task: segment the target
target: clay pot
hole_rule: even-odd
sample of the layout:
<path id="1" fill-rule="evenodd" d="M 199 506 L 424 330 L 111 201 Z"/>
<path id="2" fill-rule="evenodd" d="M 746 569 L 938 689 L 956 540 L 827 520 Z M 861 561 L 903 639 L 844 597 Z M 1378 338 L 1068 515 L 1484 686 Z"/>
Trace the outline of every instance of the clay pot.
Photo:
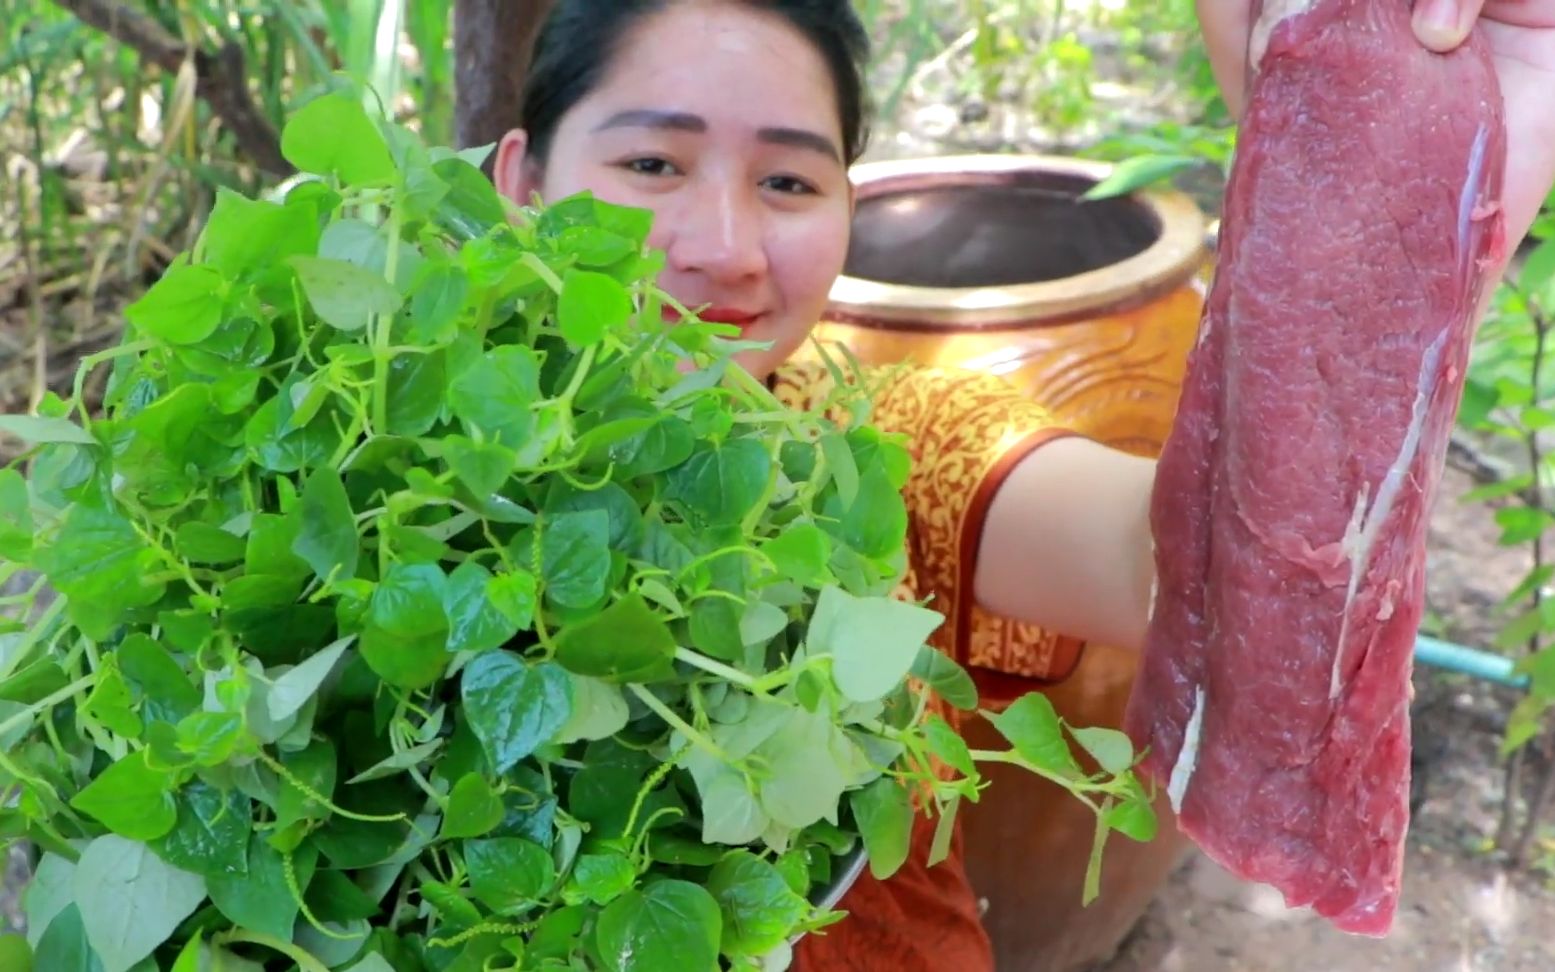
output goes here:
<path id="1" fill-rule="evenodd" d="M 1105 165 L 1070 158 L 968 155 L 870 164 L 856 168 L 859 202 L 849 259 L 818 337 L 844 344 L 866 364 L 914 360 L 925 365 L 952 365 L 997 372 L 1052 410 L 1070 428 L 1136 454 L 1157 455 L 1170 429 L 1189 350 L 1195 340 L 1210 257 L 1205 216 L 1189 198 L 1176 192 L 1151 192 L 1091 203 L 1077 198 L 1111 170 Z M 1069 972 L 1111 955 L 1187 850 L 1162 795 L 1160 835 L 1147 845 L 1114 835 L 1105 854 L 1101 898 L 1082 906 L 1083 879 L 1094 833 L 1095 814 L 1063 791 L 1023 772 L 989 767 L 992 785 L 979 804 L 963 805 L 968 874 L 988 906 L 985 918 L 1002 972 Z M 1043 690 L 1071 725 L 1120 727 L 1138 655 L 1105 645 L 1090 645 L 1073 671 L 1055 684 L 1030 683 L 1026 690 Z M 966 729 L 973 747 L 1002 747 L 1002 740 L 980 719 Z"/>

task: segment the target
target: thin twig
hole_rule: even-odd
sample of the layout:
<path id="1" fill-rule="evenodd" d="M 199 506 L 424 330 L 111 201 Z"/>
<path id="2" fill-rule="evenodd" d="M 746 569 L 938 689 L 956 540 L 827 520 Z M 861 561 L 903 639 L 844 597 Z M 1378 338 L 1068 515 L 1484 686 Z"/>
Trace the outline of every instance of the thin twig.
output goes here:
<path id="1" fill-rule="evenodd" d="M 289 176 L 296 170 L 282 155 L 276 131 L 254 101 L 248 89 L 242 47 L 230 41 L 218 51 L 195 50 L 194 57 L 198 79 L 197 92 L 233 134 L 241 150 L 261 168 L 278 176 Z M 136 50 L 142 59 L 174 75 L 187 55 L 187 47 L 146 14 L 109 0 L 55 0 L 56 4 L 77 16 L 80 20 Z"/>
<path id="2" fill-rule="evenodd" d="M 1548 766 L 1515 843 L 1513 837 L 1515 810 L 1522 783 L 1522 772 L 1526 759 L 1527 746 L 1521 746 L 1511 755 L 1506 768 L 1504 797 L 1495 845 L 1509 853 L 1514 866 L 1520 864 L 1527 845 L 1555 781 L 1555 762 Z M 1530 368 L 1530 386 L 1536 401 L 1539 393 L 1550 324 L 1541 309 L 1530 304 L 1530 320 L 1536 333 Z M 1545 509 L 1541 475 L 1543 460 L 1537 429 L 1527 429 L 1524 434 L 1532 480 L 1530 491 L 1533 509 Z M 1543 532 L 1531 539 L 1534 572 L 1541 571 L 1544 564 Z M 1539 612 L 1543 599 L 1543 584 L 1535 584 L 1531 593 L 1531 611 Z M 1542 632 L 1535 630 L 1529 637 L 1527 651 L 1531 655 L 1540 650 Z"/>

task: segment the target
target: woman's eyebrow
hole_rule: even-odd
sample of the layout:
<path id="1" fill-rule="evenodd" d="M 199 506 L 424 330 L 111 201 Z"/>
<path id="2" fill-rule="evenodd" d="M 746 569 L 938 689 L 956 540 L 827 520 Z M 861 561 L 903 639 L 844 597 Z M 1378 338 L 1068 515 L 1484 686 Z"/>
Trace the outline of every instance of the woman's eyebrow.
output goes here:
<path id="1" fill-rule="evenodd" d="M 625 127 L 634 127 L 704 133 L 709 127 L 707 121 L 700 116 L 689 112 L 653 109 L 628 109 L 612 115 L 592 130 L 596 132 Z M 841 153 L 834 140 L 820 133 L 807 129 L 782 126 L 758 128 L 757 137 L 766 143 L 809 149 L 840 162 Z"/>

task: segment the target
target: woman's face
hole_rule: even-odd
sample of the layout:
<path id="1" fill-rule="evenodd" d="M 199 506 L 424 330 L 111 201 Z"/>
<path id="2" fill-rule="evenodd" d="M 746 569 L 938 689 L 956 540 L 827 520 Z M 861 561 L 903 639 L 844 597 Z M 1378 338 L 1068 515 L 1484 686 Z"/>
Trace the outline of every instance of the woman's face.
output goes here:
<path id="1" fill-rule="evenodd" d="M 499 146 L 495 170 L 498 191 L 522 204 L 535 193 L 550 201 L 587 190 L 607 202 L 653 210 L 656 215 L 650 245 L 667 253 L 667 263 L 658 283 L 671 295 L 704 318 L 739 325 L 744 340 L 771 342 L 771 349 L 743 352 L 737 360 L 753 374 L 765 377 L 803 343 L 822 312 L 846 254 L 853 199 L 843 154 L 843 136 L 831 75 L 819 52 L 783 19 L 740 4 L 686 2 L 650 16 L 625 37 L 600 84 L 569 111 L 556 130 L 544 172 L 525 156 L 525 134 L 512 131 Z"/>

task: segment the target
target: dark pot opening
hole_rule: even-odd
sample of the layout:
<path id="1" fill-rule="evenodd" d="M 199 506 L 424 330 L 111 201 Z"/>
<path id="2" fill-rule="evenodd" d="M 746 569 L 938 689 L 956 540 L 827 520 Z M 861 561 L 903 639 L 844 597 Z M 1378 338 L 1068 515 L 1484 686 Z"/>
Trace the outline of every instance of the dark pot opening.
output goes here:
<path id="1" fill-rule="evenodd" d="M 1011 286 L 1059 280 L 1114 265 L 1144 252 L 1162 236 L 1162 223 L 1150 208 L 1127 196 L 1089 202 L 1079 198 L 1096 180 L 1069 174 L 1029 169 L 889 180 L 860 195 L 844 274 L 860 279 L 903 286 L 947 288 Z"/>

